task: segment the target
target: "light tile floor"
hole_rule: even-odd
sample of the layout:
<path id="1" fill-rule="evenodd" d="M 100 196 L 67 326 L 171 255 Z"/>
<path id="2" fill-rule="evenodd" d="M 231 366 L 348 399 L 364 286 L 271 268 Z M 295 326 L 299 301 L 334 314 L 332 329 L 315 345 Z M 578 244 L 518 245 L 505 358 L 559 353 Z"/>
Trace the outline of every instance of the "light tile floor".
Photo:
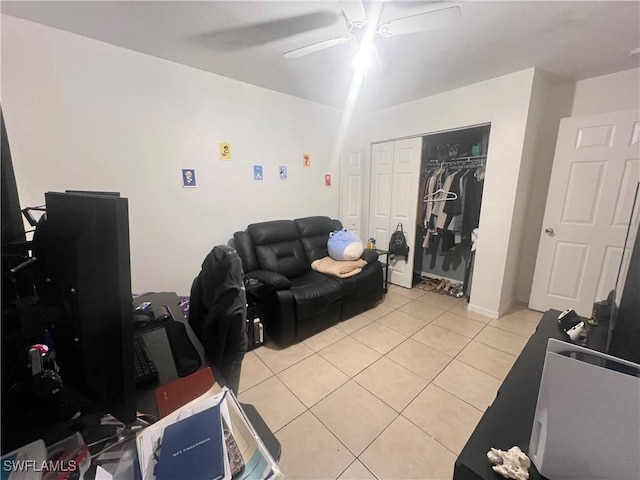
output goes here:
<path id="1" fill-rule="evenodd" d="M 287 479 L 427 479 L 440 480 L 451 479 L 455 460 L 486 409 L 492 403 L 497 390 L 543 315 L 520 305 L 498 320 L 467 311 L 464 300 L 420 290 L 391 286 L 384 300 L 373 309 L 339 324 L 295 345 L 279 350 L 266 345 L 248 353 L 243 363 L 239 399 L 255 406 L 282 445 L 280 467 Z"/>

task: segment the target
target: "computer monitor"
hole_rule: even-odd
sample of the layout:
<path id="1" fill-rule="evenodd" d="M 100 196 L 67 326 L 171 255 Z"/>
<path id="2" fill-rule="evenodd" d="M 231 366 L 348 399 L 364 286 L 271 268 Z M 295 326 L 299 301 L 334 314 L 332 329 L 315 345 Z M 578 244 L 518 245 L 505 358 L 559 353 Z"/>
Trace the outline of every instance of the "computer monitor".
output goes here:
<path id="1" fill-rule="evenodd" d="M 118 197 L 120 196 L 120 192 L 105 191 L 98 191 L 78 190 L 74 190 L 68 189 L 64 191 L 67 193 L 87 194 L 92 195 L 97 195 L 114 196 Z"/>
<path id="2" fill-rule="evenodd" d="M 133 366 L 133 336 L 128 207 L 128 200 L 119 196 L 87 193 L 45 193 L 46 205 L 46 216 L 37 227 L 34 238 L 34 252 L 38 262 L 38 294 L 43 302 L 54 304 L 59 308 L 59 319 L 52 330 L 62 380 L 76 389 L 99 407 L 128 425 L 136 419 L 135 384 Z"/>

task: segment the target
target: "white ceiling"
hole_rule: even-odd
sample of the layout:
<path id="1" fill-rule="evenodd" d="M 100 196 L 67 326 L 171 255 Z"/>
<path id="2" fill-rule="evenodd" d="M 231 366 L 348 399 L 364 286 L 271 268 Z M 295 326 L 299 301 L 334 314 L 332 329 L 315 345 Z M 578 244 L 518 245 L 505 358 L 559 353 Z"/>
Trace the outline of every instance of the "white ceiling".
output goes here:
<path id="1" fill-rule="evenodd" d="M 324 104 L 340 107 L 345 103 L 352 74 L 356 42 L 336 46 L 296 59 L 285 59 L 282 53 L 316 42 L 344 35 L 347 31 L 338 1 L 253 1 L 1 1 L 2 12 L 119 46 Z M 383 62 L 383 68 L 370 72 L 357 105 L 363 112 L 383 108 L 531 67 L 545 71 L 558 81 L 574 81 L 640 67 L 640 56 L 629 53 L 640 46 L 640 1 L 524 1 L 475 1 L 438 3 L 421 1 L 385 2 L 381 21 L 451 5 L 460 5 L 463 18 L 452 26 L 431 31 L 378 39 L 376 43 Z"/>

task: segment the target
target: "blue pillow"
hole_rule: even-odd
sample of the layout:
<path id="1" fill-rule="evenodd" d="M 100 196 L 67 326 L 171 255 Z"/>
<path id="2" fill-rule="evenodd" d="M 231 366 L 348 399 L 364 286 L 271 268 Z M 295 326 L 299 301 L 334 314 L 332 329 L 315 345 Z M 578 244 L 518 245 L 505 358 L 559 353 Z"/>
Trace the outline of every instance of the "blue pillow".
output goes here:
<path id="1" fill-rule="evenodd" d="M 354 233 L 345 229 L 332 232 L 331 231 L 327 245 L 329 255 L 336 260 L 356 260 L 360 258 L 364 251 L 364 245 L 361 239 Z"/>

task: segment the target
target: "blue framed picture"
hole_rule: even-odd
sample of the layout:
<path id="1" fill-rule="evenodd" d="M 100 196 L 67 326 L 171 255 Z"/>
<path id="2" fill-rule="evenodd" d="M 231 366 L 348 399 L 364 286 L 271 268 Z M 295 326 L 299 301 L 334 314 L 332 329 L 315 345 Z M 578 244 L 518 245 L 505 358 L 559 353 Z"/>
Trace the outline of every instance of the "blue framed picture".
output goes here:
<path id="1" fill-rule="evenodd" d="M 263 172 L 263 166 L 261 165 L 254 165 L 253 168 L 253 176 L 254 180 L 263 180 L 264 177 Z"/>
<path id="2" fill-rule="evenodd" d="M 195 169 L 182 169 L 182 177 L 183 187 L 196 187 L 196 176 Z"/>

